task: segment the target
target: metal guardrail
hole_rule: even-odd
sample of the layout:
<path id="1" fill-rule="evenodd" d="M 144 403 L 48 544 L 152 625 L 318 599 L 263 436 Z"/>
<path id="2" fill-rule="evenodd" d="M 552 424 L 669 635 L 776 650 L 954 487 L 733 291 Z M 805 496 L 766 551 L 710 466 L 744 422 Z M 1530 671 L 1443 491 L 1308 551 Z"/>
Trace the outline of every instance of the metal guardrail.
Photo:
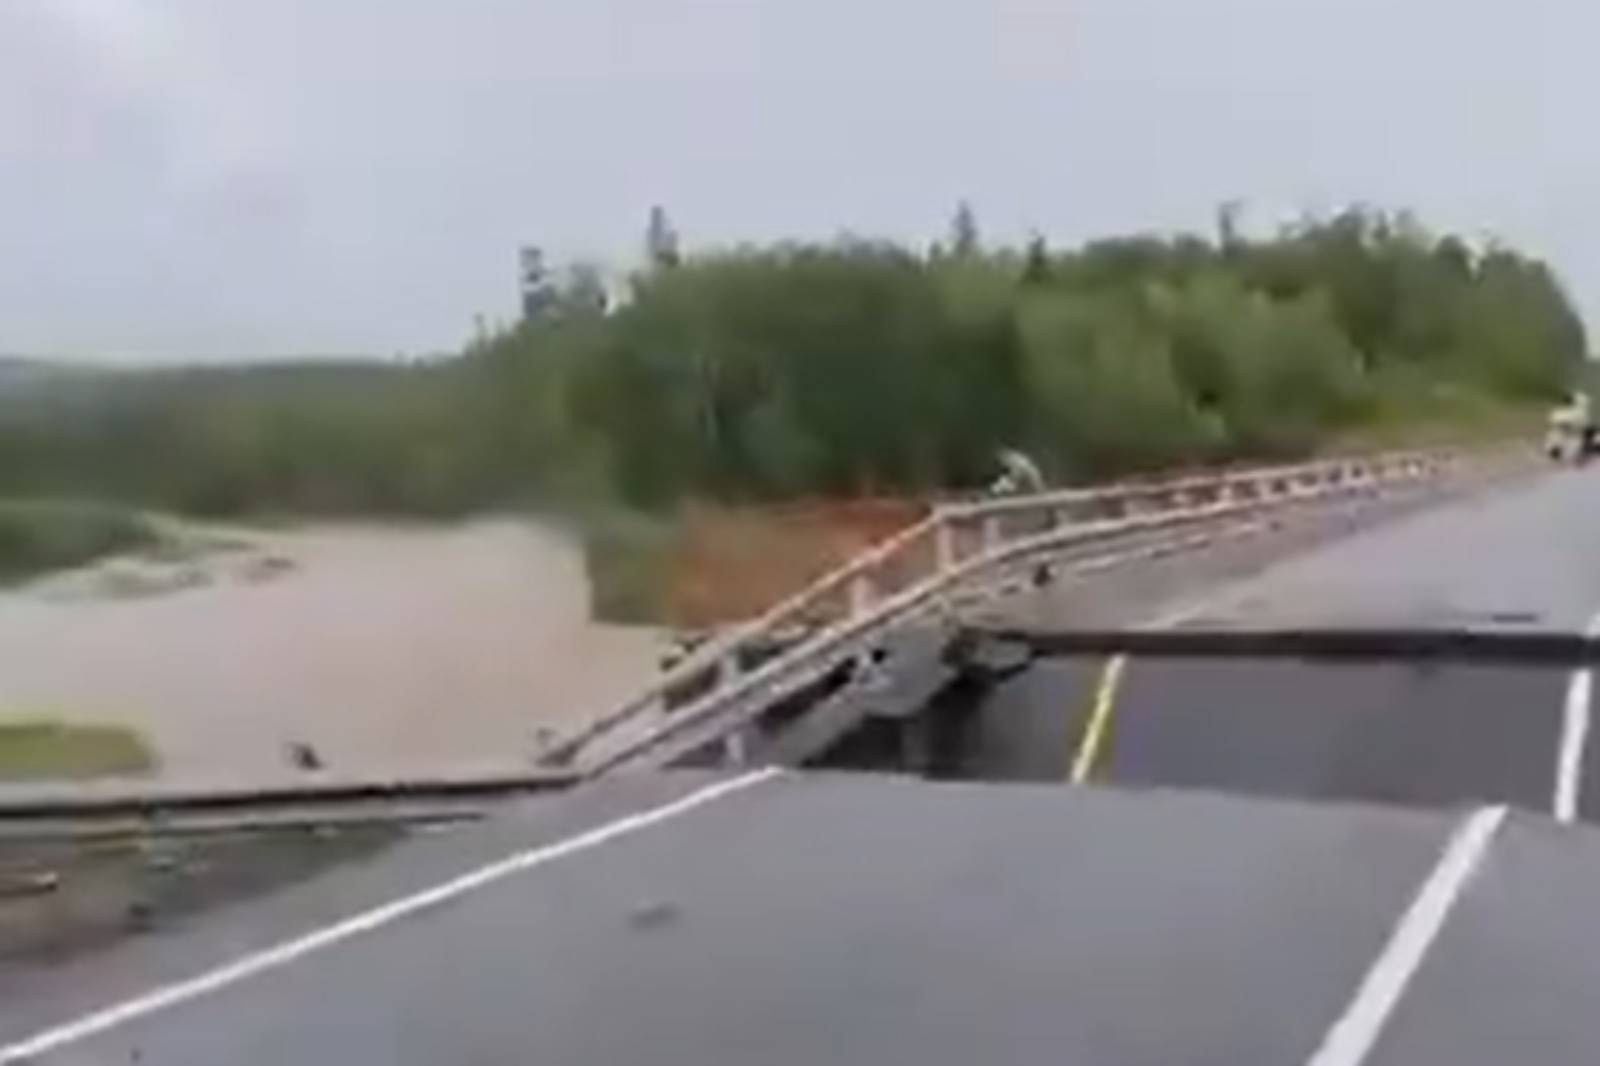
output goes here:
<path id="1" fill-rule="evenodd" d="M 56 821 L 82 823 L 127 820 L 159 824 L 242 815 L 258 819 L 276 812 L 288 818 L 311 817 L 306 812 L 347 811 L 365 807 L 375 811 L 404 806 L 427 810 L 449 805 L 462 806 L 559 791 L 578 782 L 575 771 L 546 768 L 509 773 L 354 779 L 299 780 L 263 786 L 118 781 L 88 782 L 48 782 L 0 787 L 0 829 L 25 823 Z"/>
<path id="2" fill-rule="evenodd" d="M 744 749 L 740 728 L 768 707 L 833 669 L 846 657 L 864 653 L 883 631 L 941 606 L 947 609 L 958 588 L 981 583 L 1021 559 L 1126 536 L 1211 522 L 1296 502 L 1339 499 L 1429 480 L 1463 463 L 1465 453 L 1440 450 L 1350 458 L 946 505 L 758 616 L 701 646 L 635 697 L 547 749 L 542 761 L 592 776 L 624 766 L 663 766 L 721 739 L 736 762 Z"/>

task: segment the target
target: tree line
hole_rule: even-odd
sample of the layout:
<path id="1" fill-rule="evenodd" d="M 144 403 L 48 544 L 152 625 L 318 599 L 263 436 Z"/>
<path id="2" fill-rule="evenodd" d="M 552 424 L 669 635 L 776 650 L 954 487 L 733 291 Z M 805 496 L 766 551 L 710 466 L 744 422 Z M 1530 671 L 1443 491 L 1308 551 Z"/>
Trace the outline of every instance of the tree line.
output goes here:
<path id="1" fill-rule="evenodd" d="M 946 238 L 926 250 L 858 238 L 686 252 L 663 211 L 651 213 L 646 264 L 613 307 L 585 273 L 514 327 L 477 339 L 456 357 L 420 365 L 314 364 L 60 377 L 0 396 L 0 494 L 93 493 L 216 515 L 250 511 L 444 513 L 530 501 L 614 500 L 655 509 L 691 495 L 730 500 L 937 490 L 981 483 L 1001 446 L 1027 449 L 1056 480 L 1079 481 L 1172 465 L 1303 456 L 1334 436 L 1373 427 L 1550 401 L 1572 382 L 1587 352 L 1582 323 L 1549 267 L 1513 250 L 1430 233 L 1407 216 L 1357 209 L 1250 240 L 1223 211 L 1215 236 L 1122 237 L 1057 251 L 1037 237 L 1020 247 L 986 247 L 973 212 L 963 204 Z"/>
<path id="2" fill-rule="evenodd" d="M 601 314 L 579 301 L 489 340 L 469 356 L 509 402 L 503 425 L 529 457 L 561 455 L 570 469 L 589 471 L 632 501 L 651 504 L 698 493 L 727 498 L 924 490 L 973 484 L 990 472 L 996 448 L 1013 444 L 1036 454 L 1057 479 L 1080 480 L 1175 464 L 1303 455 L 1334 434 L 1377 423 L 1465 415 L 1491 405 L 1549 401 L 1567 386 L 1586 353 L 1583 325 L 1547 265 L 1504 248 L 1475 249 L 1457 236 L 1434 236 L 1408 217 L 1358 209 L 1291 227 L 1267 240 L 1244 239 L 1224 210 L 1215 239 L 1122 237 L 1056 253 L 1037 237 L 1022 248 L 984 249 L 972 211 L 963 204 L 946 239 L 922 254 L 889 243 L 847 239 L 680 256 L 674 243 L 634 280 L 628 304 Z"/>

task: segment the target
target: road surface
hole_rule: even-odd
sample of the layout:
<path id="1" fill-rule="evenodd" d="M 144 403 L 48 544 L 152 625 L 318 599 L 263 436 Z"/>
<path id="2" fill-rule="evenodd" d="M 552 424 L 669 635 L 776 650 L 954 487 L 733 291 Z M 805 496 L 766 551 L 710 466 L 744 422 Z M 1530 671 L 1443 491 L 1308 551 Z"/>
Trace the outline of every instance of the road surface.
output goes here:
<path id="1" fill-rule="evenodd" d="M 0 986 L 0 1063 L 651 1063 L 1216 1063 L 1396 1064 L 1589 1063 L 1599 1042 L 1600 941 L 1590 916 L 1600 892 L 1600 832 L 1586 722 L 1589 683 L 1579 674 L 1471 664 L 1429 667 L 1127 661 L 1110 675 L 1101 661 L 1042 662 L 995 691 L 980 719 L 978 757 L 1036 783 L 943 783 L 818 773 L 623 778 L 518 806 L 483 825 L 430 835 L 262 899 Z M 1600 603 L 1600 472 L 1567 471 L 1360 533 L 1183 606 L 1183 624 L 1416 622 L 1585 629 Z"/>
<path id="2" fill-rule="evenodd" d="M 1504 803 L 1555 814 L 1564 754 L 1572 814 L 1600 819 L 1600 790 L 1581 787 L 1600 770 L 1593 746 L 1572 747 L 1588 711 L 1588 684 L 1576 672 L 1545 667 L 1442 664 L 1329 665 L 1274 661 L 1127 660 L 1111 671 L 1104 660 L 1047 660 L 1000 686 L 983 710 L 972 773 L 1034 780 L 1067 779 L 1075 773 L 1102 783 L 1212 788 L 1254 794 L 1417 804 Z M 1169 606 L 1166 623 L 1187 626 L 1403 626 L 1593 630 L 1600 607 L 1600 470 L 1560 470 L 1510 488 L 1407 517 L 1270 567 L 1254 577 Z M 1014 606 L 1013 616 L 1031 626 L 1052 615 L 1067 617 L 1078 590 L 1066 585 Z"/>
<path id="3" fill-rule="evenodd" d="M 305 924 L 292 939 L 246 947 L 251 932 L 199 930 L 168 943 L 133 942 L 108 967 L 131 986 L 105 1010 L 63 1011 L 74 992 L 0 1011 L 0 1062 L 194 1064 L 528 1062 L 704 1066 L 719 1062 L 1026 1063 L 1413 1063 L 1588 1062 L 1600 1027 L 1590 1004 L 1600 965 L 1589 916 L 1600 885 L 1600 833 L 1494 809 L 1439 811 L 1249 800 L 1209 794 L 917 782 L 870 776 L 774 775 L 705 784 L 639 805 L 608 795 L 625 813 L 596 823 L 597 795 L 548 801 L 487 827 L 434 840 L 428 863 L 405 849 L 298 891 Z M 402 894 L 358 901 L 380 881 Z M 449 851 L 460 865 L 424 876 Z M 353 910 L 330 913 L 334 896 Z"/>

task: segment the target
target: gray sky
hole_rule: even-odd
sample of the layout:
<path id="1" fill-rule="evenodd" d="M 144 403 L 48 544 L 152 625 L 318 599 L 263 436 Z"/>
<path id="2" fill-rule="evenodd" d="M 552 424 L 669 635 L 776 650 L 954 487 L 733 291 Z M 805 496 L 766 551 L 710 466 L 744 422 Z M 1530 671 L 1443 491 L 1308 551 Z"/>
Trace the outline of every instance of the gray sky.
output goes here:
<path id="1" fill-rule="evenodd" d="M 1600 306 L 1600 148 L 1589 117 L 1600 83 L 1592 55 L 1600 9 L 1581 0 L 470 0 L 0 0 L 0 352 L 166 358 L 436 350 L 459 344 L 477 312 L 509 318 L 515 306 L 515 246 L 524 241 L 622 266 L 637 257 L 648 205 L 663 202 L 689 244 L 854 232 L 925 240 L 941 232 L 958 197 L 971 198 L 987 235 L 1015 238 L 1036 227 L 1058 243 L 1129 229 L 1208 228 L 1217 202 L 1242 197 L 1255 223 L 1357 200 L 1416 209 L 1428 224 L 1499 236 L 1553 260 L 1593 323 Z"/>

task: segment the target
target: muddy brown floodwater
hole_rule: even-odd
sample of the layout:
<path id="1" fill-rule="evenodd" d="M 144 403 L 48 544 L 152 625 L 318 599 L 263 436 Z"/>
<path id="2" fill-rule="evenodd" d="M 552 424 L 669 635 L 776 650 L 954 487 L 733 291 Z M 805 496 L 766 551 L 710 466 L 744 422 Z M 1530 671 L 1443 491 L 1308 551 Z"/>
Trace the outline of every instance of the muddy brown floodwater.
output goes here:
<path id="1" fill-rule="evenodd" d="M 580 548 L 558 530 L 502 518 L 446 527 L 313 526 L 288 530 L 227 532 L 231 546 L 174 561 L 116 560 L 0 593 L 0 717 L 39 716 L 134 725 L 156 747 L 163 776 L 184 781 L 269 783 L 300 774 L 286 754 L 291 743 L 310 744 L 330 771 L 354 774 L 501 771 L 531 760 L 540 728 L 564 729 L 625 697 L 653 676 L 660 638 L 650 629 L 592 624 Z"/>

